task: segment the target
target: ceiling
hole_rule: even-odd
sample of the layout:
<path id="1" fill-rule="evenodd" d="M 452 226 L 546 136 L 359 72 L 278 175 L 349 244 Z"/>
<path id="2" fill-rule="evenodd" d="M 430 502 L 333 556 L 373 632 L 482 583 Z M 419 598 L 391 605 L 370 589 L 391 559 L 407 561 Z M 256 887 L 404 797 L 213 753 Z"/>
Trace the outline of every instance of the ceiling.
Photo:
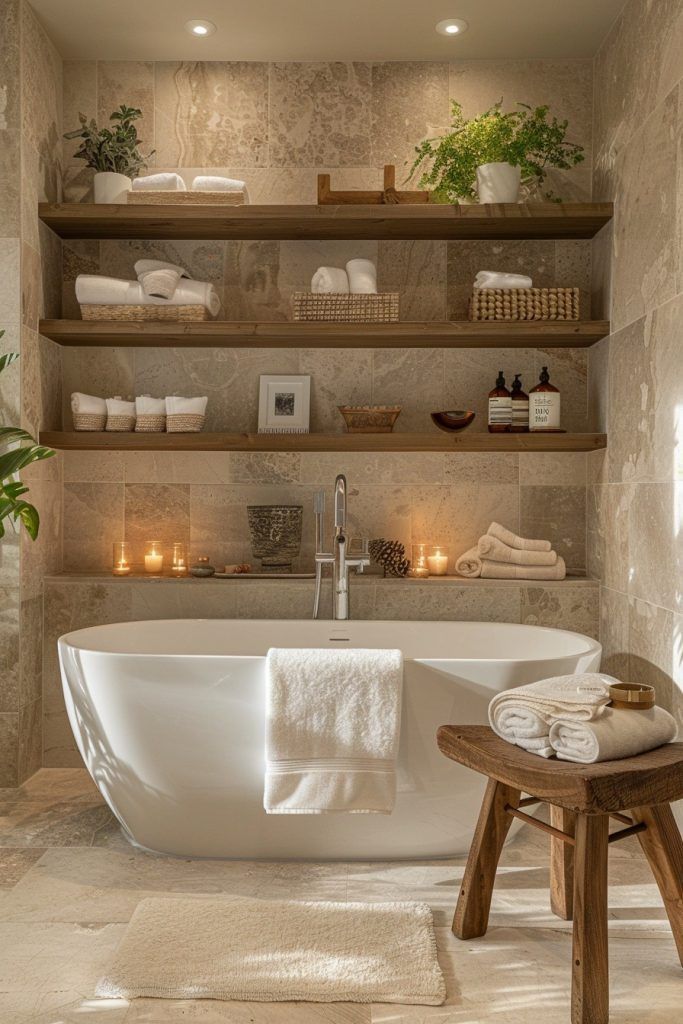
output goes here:
<path id="1" fill-rule="evenodd" d="M 29 0 L 63 57 L 84 59 L 209 60 L 422 60 L 588 57 L 593 56 L 625 0 L 447 0 Z M 468 31 L 460 37 L 443 37 L 435 32 L 436 22 L 453 16 L 470 22 Z M 219 31 L 204 39 L 191 37 L 183 26 L 190 18 L 214 21 Z"/>

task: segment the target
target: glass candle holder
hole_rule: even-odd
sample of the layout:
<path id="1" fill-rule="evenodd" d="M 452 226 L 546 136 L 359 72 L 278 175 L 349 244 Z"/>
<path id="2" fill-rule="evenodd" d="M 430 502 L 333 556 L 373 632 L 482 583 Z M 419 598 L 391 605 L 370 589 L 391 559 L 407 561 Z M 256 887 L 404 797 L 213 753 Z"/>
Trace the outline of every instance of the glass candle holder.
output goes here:
<path id="1" fill-rule="evenodd" d="M 113 555 L 112 574 L 115 576 L 126 576 L 130 574 L 131 570 L 131 551 L 129 542 L 125 541 L 118 541 L 113 543 Z"/>
<path id="2" fill-rule="evenodd" d="M 156 540 L 146 541 L 144 560 L 145 572 L 154 575 L 159 575 L 163 567 L 163 554 L 161 541 Z"/>
<path id="3" fill-rule="evenodd" d="M 414 578 L 427 578 L 430 574 L 427 557 L 428 545 L 424 543 L 417 543 L 412 545 L 412 551 L 411 566 L 409 571 L 409 575 Z"/>
<path id="4" fill-rule="evenodd" d="M 448 554 L 446 549 L 443 545 L 435 544 L 430 547 L 427 557 L 427 564 L 431 575 L 439 576 L 443 576 L 447 574 L 448 566 Z"/>
<path id="5" fill-rule="evenodd" d="M 185 544 L 182 542 L 174 542 L 172 546 L 171 575 L 178 577 L 187 575 L 188 569 Z"/>

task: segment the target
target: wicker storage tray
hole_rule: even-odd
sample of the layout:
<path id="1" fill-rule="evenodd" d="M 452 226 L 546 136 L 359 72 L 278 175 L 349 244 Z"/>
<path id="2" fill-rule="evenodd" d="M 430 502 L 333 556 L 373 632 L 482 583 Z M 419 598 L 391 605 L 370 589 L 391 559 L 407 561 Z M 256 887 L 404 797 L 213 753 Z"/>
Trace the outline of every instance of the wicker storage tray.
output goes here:
<path id="1" fill-rule="evenodd" d="M 522 321 L 545 320 L 579 320 L 579 288 L 531 288 L 529 289 L 474 289 L 470 302 L 470 320 L 475 321 L 503 321 L 507 320 Z"/>
<path id="2" fill-rule="evenodd" d="M 246 195 L 244 191 L 226 192 L 222 191 L 151 190 L 132 190 L 127 192 L 127 203 L 145 205 L 222 205 L 235 206 L 244 205 L 246 201 Z"/>
<path id="3" fill-rule="evenodd" d="M 397 322 L 399 318 L 399 292 L 365 294 L 296 292 L 292 295 L 293 315 L 295 321 L 374 322 Z"/>
<path id="4" fill-rule="evenodd" d="M 209 311 L 204 305 L 179 305 L 175 306 L 153 305 L 131 305 L 113 304 L 109 305 L 101 304 L 97 305 L 80 304 L 82 320 L 95 321 L 161 321 L 180 322 L 203 321 L 211 319 Z"/>
<path id="5" fill-rule="evenodd" d="M 181 432 L 201 432 L 203 428 L 205 420 L 205 416 L 200 414 L 184 413 L 178 413 L 174 414 L 168 414 L 166 418 L 166 429 L 168 433 Z"/>

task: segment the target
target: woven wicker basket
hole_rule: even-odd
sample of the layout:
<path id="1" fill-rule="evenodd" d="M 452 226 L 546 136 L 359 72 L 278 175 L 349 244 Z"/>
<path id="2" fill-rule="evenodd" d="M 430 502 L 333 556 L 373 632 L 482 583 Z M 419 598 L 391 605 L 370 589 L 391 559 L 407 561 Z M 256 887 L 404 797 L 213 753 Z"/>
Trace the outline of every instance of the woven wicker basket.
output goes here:
<path id="1" fill-rule="evenodd" d="M 579 288 L 531 288 L 529 289 L 474 289 L 470 302 L 470 320 L 475 321 L 494 321 L 579 320 Z"/>
<path id="2" fill-rule="evenodd" d="M 245 191 L 225 192 L 227 191 L 153 190 L 130 190 L 127 194 L 127 204 L 154 205 L 222 205 L 235 206 L 244 205 L 246 201 Z"/>
<path id="3" fill-rule="evenodd" d="M 295 321 L 326 321 L 349 322 L 397 322 L 399 318 L 399 293 L 394 292 L 371 294 L 321 293 L 297 292 L 292 295 L 293 315 Z"/>
<path id="4" fill-rule="evenodd" d="M 135 416 L 119 415 L 108 415 L 106 421 L 106 431 L 111 432 L 132 432 L 135 427 L 136 420 Z"/>
<path id="5" fill-rule="evenodd" d="M 203 428 L 205 420 L 205 416 L 200 414 L 174 414 L 166 416 L 166 426 L 167 432 L 200 432 Z"/>
<path id="6" fill-rule="evenodd" d="M 166 429 L 166 414 L 141 414 L 137 416 L 135 423 L 135 432 L 164 432 Z"/>
<path id="7" fill-rule="evenodd" d="M 175 306 L 155 305 L 143 305 L 101 304 L 97 305 L 81 304 L 80 308 L 83 320 L 94 321 L 159 321 L 184 322 L 205 321 L 211 319 L 208 309 L 202 305 L 179 305 Z"/>
<path id="8" fill-rule="evenodd" d="M 74 431 L 95 431 L 100 432 L 105 430 L 107 418 L 106 413 L 98 414 L 93 414 L 73 413 Z"/>

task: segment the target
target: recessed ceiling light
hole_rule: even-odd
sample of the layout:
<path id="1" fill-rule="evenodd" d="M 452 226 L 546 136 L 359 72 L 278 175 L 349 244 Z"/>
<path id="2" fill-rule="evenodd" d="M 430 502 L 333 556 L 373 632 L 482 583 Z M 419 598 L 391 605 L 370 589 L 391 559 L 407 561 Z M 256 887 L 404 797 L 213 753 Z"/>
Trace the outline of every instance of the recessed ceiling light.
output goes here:
<path id="1" fill-rule="evenodd" d="M 460 19 L 445 19 L 436 24 L 436 31 L 441 34 L 447 36 L 453 36 L 461 34 L 467 30 L 469 24 L 465 21 Z"/>
<path id="2" fill-rule="evenodd" d="M 216 25 L 210 21 L 204 20 L 191 20 L 186 22 L 185 27 L 188 32 L 193 35 L 199 37 L 204 37 L 209 35 L 216 31 Z"/>

